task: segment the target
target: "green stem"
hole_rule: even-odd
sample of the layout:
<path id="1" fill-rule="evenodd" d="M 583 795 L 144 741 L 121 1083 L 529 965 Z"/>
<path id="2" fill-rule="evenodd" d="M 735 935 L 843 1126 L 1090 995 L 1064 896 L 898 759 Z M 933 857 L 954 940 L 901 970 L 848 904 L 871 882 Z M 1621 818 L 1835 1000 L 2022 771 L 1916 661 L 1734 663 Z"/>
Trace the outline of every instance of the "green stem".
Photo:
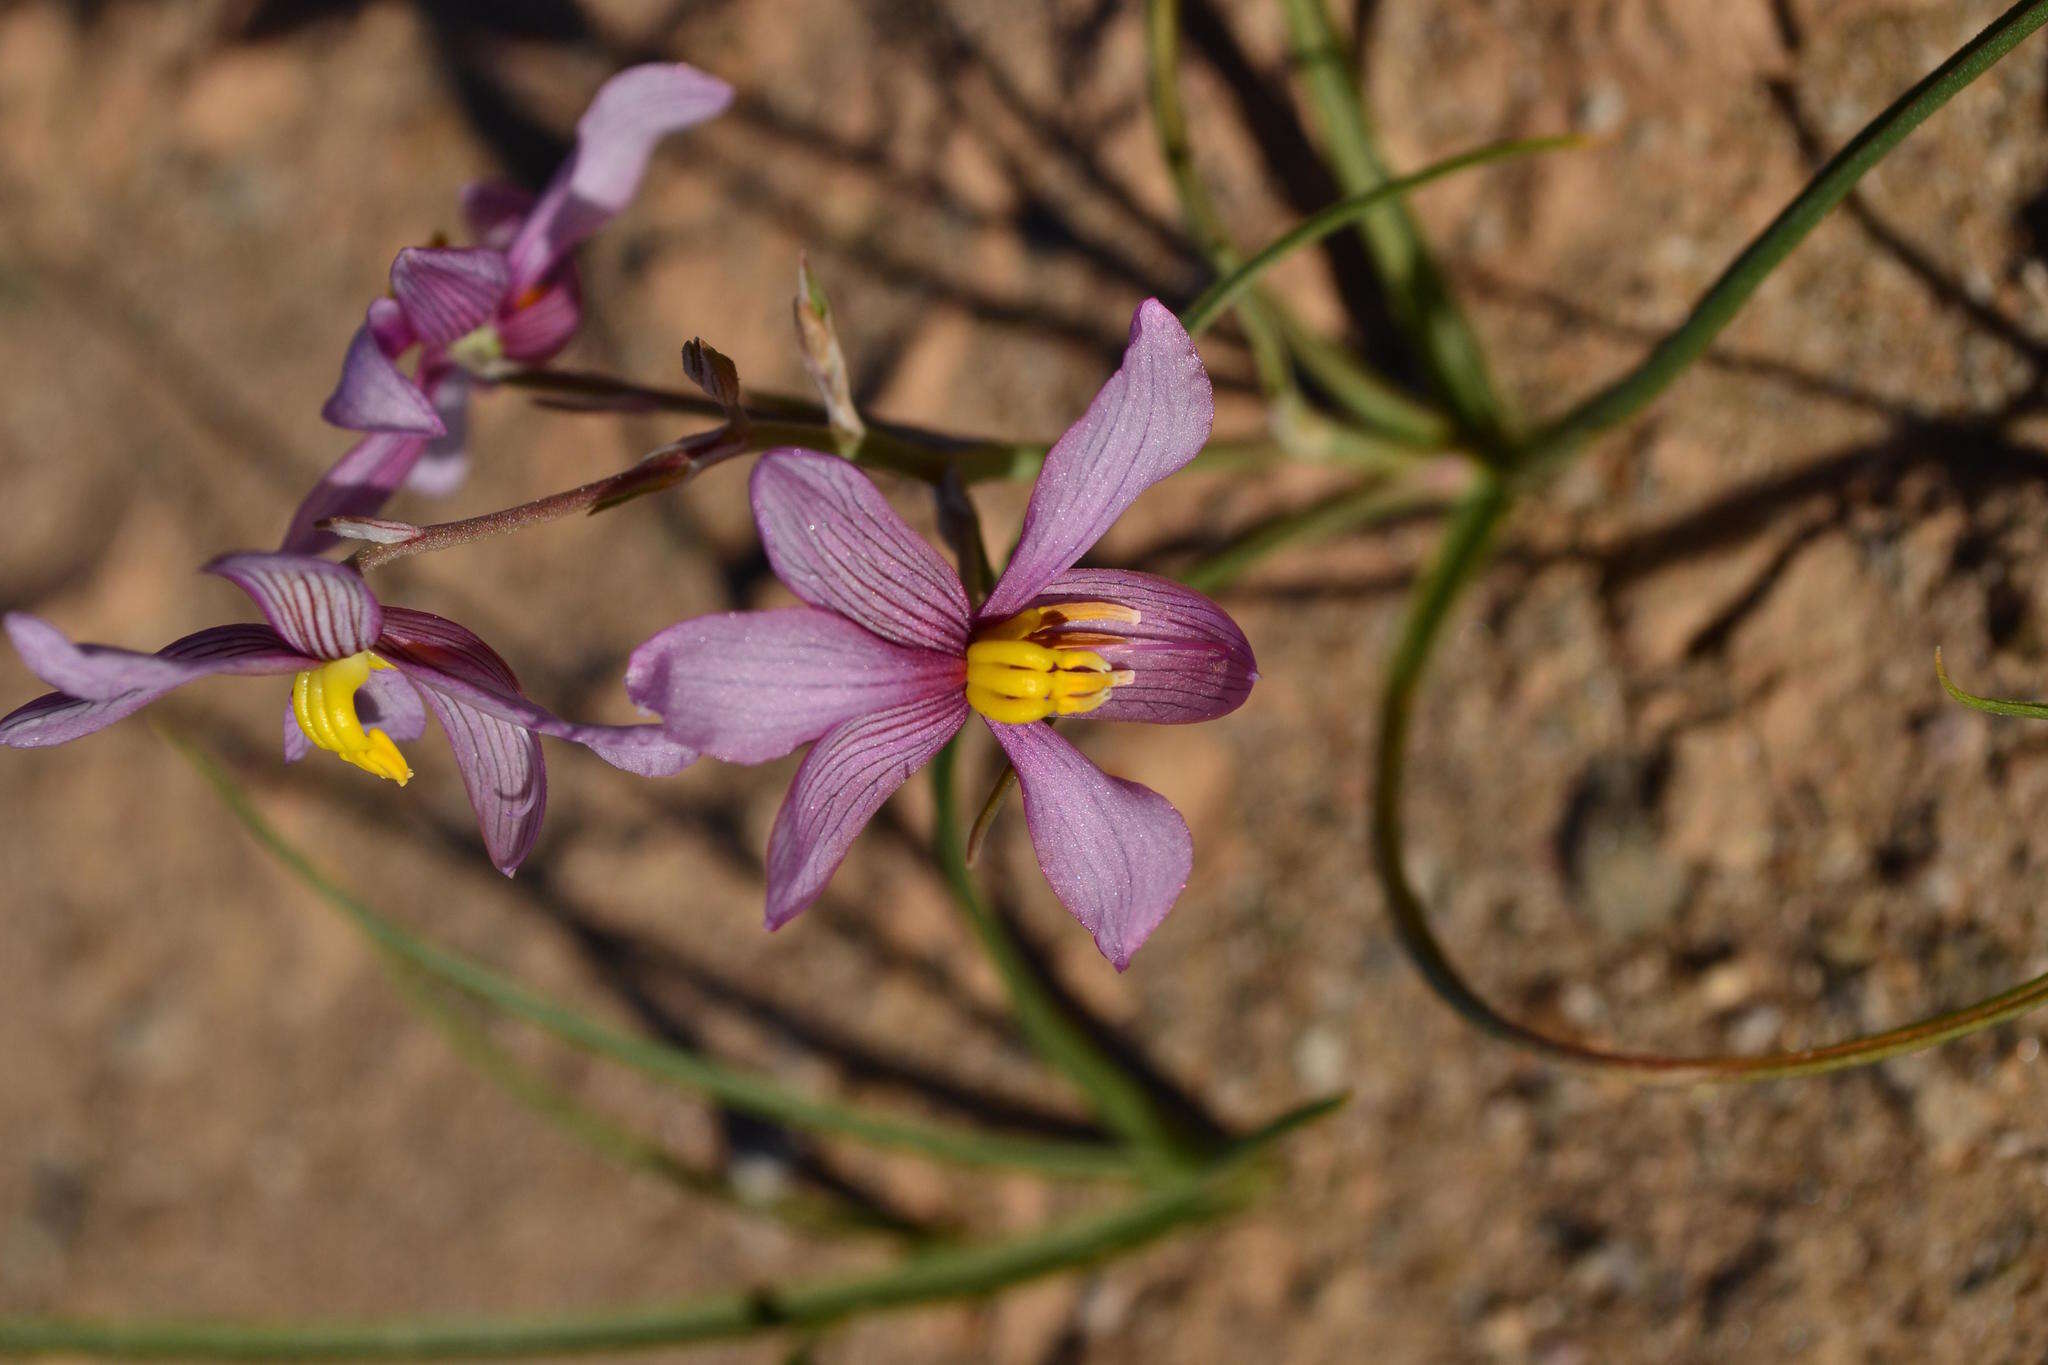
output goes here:
<path id="1" fill-rule="evenodd" d="M 969 828 L 964 850 L 964 861 L 970 869 L 978 859 L 979 853 L 1007 796 L 1020 784 L 1014 765 L 1005 760 L 997 777 L 976 818 Z"/>
<path id="2" fill-rule="evenodd" d="M 1025 481 L 1035 477 L 1050 446 L 1042 442 L 1014 442 L 955 437 L 901 424 L 871 422 L 862 440 L 849 446 L 839 440 L 817 408 L 814 417 L 804 412 L 804 401 L 780 395 L 756 395 L 744 447 L 751 452 L 787 445 L 843 454 L 868 467 L 886 470 L 935 484 L 954 471 L 962 484 L 998 481 Z M 497 382 L 531 391 L 600 399 L 608 396 L 643 407 L 711 416 L 721 415 L 717 406 L 697 394 L 640 385 L 588 372 L 549 370 L 520 371 Z M 1292 453 L 1270 438 L 1215 440 L 1196 458 L 1201 468 L 1234 468 L 1286 458 Z"/>
<path id="3" fill-rule="evenodd" d="M 1154 128 L 1187 225 L 1198 247 L 1218 272 L 1227 274 L 1237 266 L 1238 252 L 1196 169 L 1179 91 L 1179 0 L 1147 0 L 1148 76 Z M 1249 344 L 1260 384 L 1270 402 L 1293 393 L 1294 383 L 1269 300 L 1257 293 L 1237 303 L 1237 313 Z"/>
<path id="4" fill-rule="evenodd" d="M 1394 319 L 1410 337 L 1461 424 L 1484 451 L 1502 441 L 1507 419 L 1491 381 L 1479 342 L 1453 298 L 1405 204 L 1397 198 L 1373 207 L 1360 224 L 1361 236 L 1386 288 Z M 1323 0 L 1283 0 L 1295 56 L 1323 130 L 1327 156 L 1340 186 L 1347 196 L 1360 196 L 1388 182 L 1389 175 L 1354 78 L 1352 61 L 1331 22 Z"/>
<path id="5" fill-rule="evenodd" d="M 1369 428 L 1389 440 L 1405 443 L 1425 452 L 1447 450 L 1457 441 L 1455 425 L 1441 410 L 1421 402 L 1368 368 L 1345 347 L 1319 334 L 1287 309 L 1277 309 L 1275 314 L 1290 351 L 1301 367 L 1329 396 Z"/>
<path id="6" fill-rule="evenodd" d="M 1996 699 L 1976 695 L 1960 688 L 1951 679 L 1945 667 L 1940 649 L 1935 650 L 1935 667 L 1938 681 L 1952 699 L 1966 706 L 1986 713 L 2010 717 L 2037 719 L 2048 719 L 2048 702 Z"/>
<path id="7" fill-rule="evenodd" d="M 160 1359 L 240 1360 L 512 1358 L 630 1350 L 730 1339 L 789 1329 L 814 1329 L 852 1316 L 987 1294 L 1053 1273 L 1093 1263 L 1143 1245 L 1186 1225 L 1218 1218 L 1239 1208 L 1245 1191 L 1227 1178 L 1176 1182 L 1107 1215 L 1083 1219 L 1002 1244 L 942 1251 L 920 1256 L 880 1274 L 719 1294 L 676 1304 L 547 1319 L 451 1319 L 352 1324 L 260 1325 L 225 1322 L 99 1322 L 57 1319 L 0 1319 L 0 1355 L 62 1353 Z"/>
<path id="8" fill-rule="evenodd" d="M 1032 478 L 1047 449 L 1046 445 L 956 437 L 904 424 L 872 423 L 858 440 L 844 440 L 819 404 L 787 395 L 749 391 L 747 449 L 760 450 L 787 444 L 842 454 L 862 464 L 934 483 L 953 470 L 964 483 Z M 496 382 L 525 391 L 573 398 L 590 411 L 653 410 L 716 417 L 725 416 L 722 407 L 700 394 L 638 384 L 590 372 L 551 368 L 519 371 L 497 377 Z"/>
<path id="9" fill-rule="evenodd" d="M 1684 321 L 1653 348 L 1636 367 L 1531 435 L 1516 456 L 1515 467 L 1524 477 L 1566 459 L 1594 435 L 1629 418 L 1646 406 L 1702 355 L 1773 270 L 1802 242 L 1822 218 L 1846 198 L 1860 179 L 1927 118 L 2048 21 L 2048 0 L 2027 0 L 2015 5 L 1865 126 L 1813 178 L 1802 192 L 1752 241 L 1701 298 Z"/>
<path id="10" fill-rule="evenodd" d="M 1461 1016 L 1484 1032 L 1558 1062 L 1647 1080 L 1690 1081 L 1758 1080 L 1810 1075 L 1889 1059 L 1978 1032 L 2048 1004 L 2048 975 L 2041 975 L 1988 999 L 1887 1031 L 1816 1048 L 1757 1055 L 1687 1057 L 1615 1051 L 1549 1035 L 1499 1013 L 1464 980 L 1438 942 L 1404 866 L 1401 803 L 1408 732 L 1417 690 L 1452 604 L 1483 561 L 1489 539 L 1511 506 L 1512 494 L 1503 483 L 1489 476 L 1461 503 L 1433 564 L 1418 586 L 1393 655 L 1381 708 L 1371 829 L 1377 869 L 1395 931 L 1431 988 Z"/>
<path id="11" fill-rule="evenodd" d="M 1386 479 L 1373 479 L 1330 495 L 1293 512 L 1282 514 L 1253 527 L 1175 576 L 1185 585 L 1210 594 L 1228 587 L 1263 558 L 1291 544 L 1310 543 L 1361 527 L 1375 525 L 1440 503 L 1441 494 L 1411 485 L 1389 487 Z"/>
<path id="12" fill-rule="evenodd" d="M 379 945 L 377 950 L 396 986 L 420 1015 L 437 1030 L 464 1061 L 517 1102 L 607 1160 L 654 1177 L 690 1193 L 711 1198 L 751 1212 L 770 1215 L 808 1230 L 910 1233 L 916 1230 L 838 1203 L 792 1194 L 764 1202 L 743 1197 L 721 1173 L 696 1167 L 673 1152 L 575 1099 L 523 1066 L 488 1036 L 487 1031 L 441 995 L 444 989 L 411 964 Z"/>
<path id="13" fill-rule="evenodd" d="M 1347 226 L 1366 221 L 1385 204 L 1464 169 L 1582 144 L 1578 137 L 1567 135 L 1497 142 L 1433 163 L 1422 170 L 1390 180 L 1332 204 L 1298 223 L 1211 286 L 1181 312 L 1182 321 L 1192 335 L 1199 335 L 1268 269 L 1301 248 L 1313 244 Z"/>
<path id="14" fill-rule="evenodd" d="M 934 848 L 955 900 L 1004 984 L 1019 1026 L 1036 1051 L 1085 1095 L 1102 1121 L 1132 1144 L 1138 1155 L 1156 1170 L 1180 1171 L 1212 1155 L 1162 1111 L 1144 1085 L 1105 1052 L 1050 990 L 996 911 L 983 898 L 968 866 L 957 813 L 956 742 L 945 747 L 930 766 L 936 806 Z"/>
<path id="15" fill-rule="evenodd" d="M 960 579 L 971 605 L 978 607 L 992 589 L 997 576 L 987 552 L 986 540 L 976 508 L 958 479 L 948 476 L 934 486 L 937 518 L 942 537 L 952 546 Z"/>
<path id="16" fill-rule="evenodd" d="M 261 1325 L 224 1322 L 108 1322 L 0 1317 L 0 1355 L 62 1353 L 130 1358 L 240 1360 L 506 1358 L 621 1351 L 730 1339 L 780 1330 L 814 1330 L 853 1316 L 985 1295 L 1139 1248 L 1186 1226 L 1234 1214 L 1262 1185 L 1260 1164 L 1278 1142 L 1339 1109 L 1346 1097 L 1338 1094 L 1301 1105 L 1233 1143 L 1198 1174 L 1175 1180 L 1110 1213 L 1085 1217 L 998 1244 L 932 1250 L 876 1274 L 721 1294 L 673 1305 L 538 1320 L 454 1319 L 357 1324 Z"/>
<path id="17" fill-rule="evenodd" d="M 193 764 L 254 838 L 301 882 L 349 919 L 377 946 L 432 977 L 578 1047 L 739 1110 L 807 1130 L 844 1136 L 877 1146 L 912 1151 L 933 1159 L 967 1165 L 1013 1167 L 1051 1175 L 1126 1178 L 1134 1174 L 1131 1158 L 1123 1152 L 1093 1144 L 1015 1138 L 942 1125 L 909 1123 L 852 1107 L 807 1098 L 754 1075 L 722 1066 L 694 1054 L 620 1033 L 533 992 L 475 962 L 417 938 L 336 884 L 259 814 L 239 786 L 209 756 L 179 736 L 166 737 Z"/>

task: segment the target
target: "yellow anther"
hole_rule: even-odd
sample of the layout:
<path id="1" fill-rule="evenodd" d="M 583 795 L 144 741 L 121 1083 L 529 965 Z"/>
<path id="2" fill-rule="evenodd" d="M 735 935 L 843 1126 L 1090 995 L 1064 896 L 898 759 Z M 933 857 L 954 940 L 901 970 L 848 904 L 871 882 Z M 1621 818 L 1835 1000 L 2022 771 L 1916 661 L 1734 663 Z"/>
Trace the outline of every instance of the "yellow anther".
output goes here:
<path id="1" fill-rule="evenodd" d="M 1031 699 L 1007 697 L 971 683 L 965 687 L 966 698 L 971 708 L 993 721 L 1008 724 L 1025 724 L 1044 719 L 1054 712 L 1054 703 L 1048 699 Z"/>
<path id="2" fill-rule="evenodd" d="M 1134 680 L 1129 669 L 1114 669 L 1098 652 L 1064 645 L 1064 637 L 1055 631 L 1030 640 L 1025 637 L 1061 624 L 1068 606 L 1030 609 L 982 631 L 966 649 L 965 695 L 971 707 L 991 720 L 1008 724 L 1028 724 L 1055 715 L 1076 715 L 1091 711 L 1106 701 L 1112 688 Z M 1107 603 L 1074 604 L 1094 619 L 1136 619 L 1136 613 Z M 1115 643 L 1116 637 L 1089 634 L 1086 644 Z"/>
<path id="3" fill-rule="evenodd" d="M 1044 673 L 1060 667 L 1061 655 L 1053 648 L 1019 639 L 978 639 L 969 644 L 966 657 L 970 668 L 977 665 L 1028 670 Z"/>
<path id="4" fill-rule="evenodd" d="M 1026 609 L 1005 620 L 983 628 L 977 635 L 977 641 L 1024 640 L 1046 629 L 1078 621 L 1135 624 L 1141 620 L 1141 614 L 1133 608 L 1105 602 L 1086 601 Z"/>
<path id="5" fill-rule="evenodd" d="M 1135 672 L 1127 668 L 1103 672 L 1064 672 L 1054 675 L 1053 704 L 1056 715 L 1083 715 L 1108 701 L 1114 688 L 1135 681 Z"/>
<path id="6" fill-rule="evenodd" d="M 1049 694 L 1056 698 L 1086 697 L 1109 691 L 1118 682 L 1118 674 L 1105 670 L 1064 671 L 1051 675 Z M 1122 673 L 1122 681 L 1129 681 L 1134 675 L 1127 670 Z"/>
<path id="7" fill-rule="evenodd" d="M 293 714 L 306 738 L 316 747 L 332 753 L 355 766 L 403 786 L 411 779 L 411 769 L 396 745 L 382 729 L 365 731 L 355 708 L 355 695 L 374 669 L 390 668 L 389 664 L 366 651 L 298 673 L 294 679 L 292 699 Z"/>
<path id="8" fill-rule="evenodd" d="M 1053 694 L 1057 674 L 1049 671 L 1038 672 L 973 659 L 967 666 L 966 681 L 970 687 L 977 687 L 995 695 L 1014 698 L 1042 698 Z"/>

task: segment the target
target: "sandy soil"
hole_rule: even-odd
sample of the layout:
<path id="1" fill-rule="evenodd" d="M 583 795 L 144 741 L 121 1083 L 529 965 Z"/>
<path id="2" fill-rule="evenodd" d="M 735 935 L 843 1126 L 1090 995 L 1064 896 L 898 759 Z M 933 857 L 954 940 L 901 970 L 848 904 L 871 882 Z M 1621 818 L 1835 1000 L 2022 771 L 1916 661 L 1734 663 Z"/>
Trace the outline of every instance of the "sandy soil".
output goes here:
<path id="1" fill-rule="evenodd" d="M 219 549 L 272 543 L 296 494 L 345 444 L 315 414 L 392 250 L 454 225 L 454 187 L 479 172 L 543 175 L 601 75 L 645 53 L 688 57 L 743 87 L 739 112 L 666 151 L 639 206 L 586 254 L 593 318 L 574 359 L 669 383 L 679 342 L 701 332 L 761 385 L 797 386 L 785 300 L 804 245 L 835 292 L 862 397 L 873 411 L 968 430 L 1051 436 L 1105 375 L 1134 302 L 1200 287 L 1144 117 L 1141 35 L 1130 5 L 799 0 L 431 6 L 244 0 L 244 4 L 22 3 L 0 13 L 0 606 L 34 608 L 80 636 L 146 647 L 242 610 L 235 591 L 189 571 Z M 1780 273 L 1700 370 L 1526 507 L 1453 630 L 1419 722 L 1413 862 L 1455 953 L 1496 1000 L 1549 1026 L 1652 1047 L 1751 1049 L 1822 1041 L 1977 997 L 2040 969 L 2048 729 L 1958 711 L 1934 687 L 1931 648 L 1982 691 L 2047 692 L 2048 488 L 2043 488 L 2048 54 L 2037 39 L 1917 135 Z M 1247 1124 L 1336 1085 L 1352 1106 L 1291 1148 L 1285 1188 L 1237 1224 L 1002 1299 L 853 1325 L 818 1344 L 820 1361 L 2007 1361 L 2048 1353 L 2048 1083 L 2037 1022 L 1852 1076 L 1735 1090 L 1653 1092 L 1563 1074 L 1484 1041 L 1434 1003 L 1390 942 L 1362 844 L 1371 701 L 1404 586 L 1434 531 L 1417 527 L 1280 557 L 1227 597 L 1258 647 L 1265 680 L 1230 721 L 1169 734 L 1100 728 L 1089 751 L 1174 798 L 1196 830 L 1198 875 L 1171 921 L 1120 979 L 1051 901 L 1013 817 L 993 849 L 997 881 L 1074 992 L 1226 1122 Z M 404 1007 L 357 938 L 257 853 L 179 759 L 138 723 L 0 767 L 0 1309 L 315 1316 L 592 1307 L 879 1263 L 885 1248 L 809 1237 L 604 1165 L 474 1076 Z M 637 784 L 562 750 L 547 834 L 517 882 L 490 872 L 445 754 L 414 745 L 420 780 L 398 795 L 337 764 L 277 765 L 280 693 L 224 680 L 165 709 L 228 756 L 286 827 L 391 912 L 585 1006 L 835 1093 L 957 1116 L 963 1103 L 1073 1112 L 998 1022 L 1000 994 L 908 839 L 929 826 L 916 785 L 804 921 L 772 939 L 759 930 L 758 855 L 791 763 Z M 2003 6 L 1935 0 L 1391 0 L 1375 6 L 1368 74 L 1390 147 L 1408 166 L 1494 137 L 1581 128 L 1592 148 L 1447 184 L 1419 204 L 1513 394 L 1539 412 L 1624 366 L 1856 126 Z M 394 567 L 384 592 L 471 621 L 561 710 L 625 719 L 617 675 L 631 645 L 681 615 L 774 600 L 734 476 L 614 515 Z M 1199 5 L 1189 84 L 1203 169 L 1247 242 L 1310 202 L 1275 6 Z M 660 422 L 547 414 L 505 393 L 482 405 L 470 510 L 591 478 L 676 433 Z M 1329 476 L 1295 469 L 1265 480 L 1188 477 L 1155 493 L 1103 549 L 1133 563 L 1314 497 Z M 826 1165 L 907 1212 L 1020 1229 L 1090 1196 L 830 1150 Z M 722 1136 L 702 1110 L 507 1033 L 553 1077 L 708 1160 Z M 1305 257 L 1283 279 L 1305 314 L 1342 326 L 1344 282 Z M 1224 427 L 1252 425 L 1243 355 L 1216 343 Z M 1020 489 L 985 501 L 998 535 L 1014 529 Z M 0 698 L 33 690 L 12 654 L 0 659 Z M 779 1360 L 770 1343 L 691 1358 Z"/>

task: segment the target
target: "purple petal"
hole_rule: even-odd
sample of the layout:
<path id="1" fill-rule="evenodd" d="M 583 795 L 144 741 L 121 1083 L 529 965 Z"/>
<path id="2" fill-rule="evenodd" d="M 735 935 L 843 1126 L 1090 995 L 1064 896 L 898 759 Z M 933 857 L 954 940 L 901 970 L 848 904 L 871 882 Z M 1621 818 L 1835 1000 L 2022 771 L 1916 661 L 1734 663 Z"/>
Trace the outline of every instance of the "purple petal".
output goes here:
<path id="1" fill-rule="evenodd" d="M 426 714 L 418 693 L 396 669 L 374 670 L 355 695 L 355 705 L 360 722 L 366 730 L 381 729 L 394 741 L 402 743 L 417 740 L 425 731 Z M 296 762 L 313 748 L 297 720 L 293 707 L 287 702 L 284 719 L 284 745 L 286 762 Z"/>
<path id="2" fill-rule="evenodd" d="M 297 508 L 279 549 L 282 554 L 314 555 L 338 543 L 336 537 L 318 528 L 317 522 L 330 517 L 372 515 L 381 509 L 395 490 L 406 481 L 427 447 L 425 437 L 380 431 L 368 435 L 351 447 L 322 477 Z"/>
<path id="3" fill-rule="evenodd" d="M 780 757 L 854 717 L 963 687 L 964 665 L 959 655 L 912 649 L 886 642 L 843 617 L 813 608 L 706 616 L 671 626 L 636 649 L 628 666 L 625 688 L 636 704 L 661 716 L 666 730 L 689 747 L 730 762 L 757 763 Z"/>
<path id="4" fill-rule="evenodd" d="M 32 672 L 60 690 L 30 702 L 0 720 L 0 745 L 15 748 L 43 747 L 68 742 L 120 720 L 186 682 L 217 674 L 280 674 L 297 672 L 315 662 L 292 650 L 270 628 L 252 624 L 213 627 L 179 639 L 151 656 L 109 646 L 73 644 L 49 624 L 25 613 L 9 613 L 5 619 L 6 630 Z"/>
<path id="5" fill-rule="evenodd" d="M 1051 449 L 1033 489 L 1017 548 L 981 613 L 985 619 L 1009 616 L 1022 608 L 1060 573 L 1076 564 L 1146 488 L 1188 464 L 1207 440 L 1213 419 L 1212 387 L 1193 343 L 1173 313 L 1153 298 L 1137 309 L 1122 365 L 1099 392 L 1085 413 Z"/>
<path id="6" fill-rule="evenodd" d="M 1188 881 L 1192 865 L 1192 839 L 1184 820 L 1165 798 L 1143 786 L 1107 775 L 1046 724 L 989 725 L 1018 773 L 1029 831 L 1042 869 L 1055 894 L 1091 934 L 1103 955 L 1121 972 L 1170 910 Z"/>
<path id="7" fill-rule="evenodd" d="M 423 690 L 448 698 L 467 709 L 525 730 L 581 744 L 617 768 L 643 776 L 668 776 L 693 763 L 697 754 L 653 724 L 597 725 L 568 723 L 526 697 L 508 666 L 485 642 L 461 625 L 426 612 L 394 607 L 385 611 L 385 628 L 377 651 Z"/>
<path id="8" fill-rule="evenodd" d="M 444 429 L 428 398 L 413 381 L 400 372 L 367 323 L 352 338 L 338 385 L 323 405 L 322 416 L 330 424 L 350 430 L 437 435 Z"/>
<path id="9" fill-rule="evenodd" d="M 577 147 L 524 222 L 508 251 L 515 287 L 522 288 L 542 278 L 565 253 L 596 231 L 626 206 L 636 192 L 655 144 L 668 134 L 718 115 L 730 104 L 733 92 L 724 82 L 680 63 L 640 65 L 607 80 L 579 121 Z"/>
<path id="10" fill-rule="evenodd" d="M 395 358 L 417 343 L 417 338 L 403 308 L 395 298 L 381 296 L 370 304 L 366 312 L 366 324 L 378 346 L 387 357 Z"/>
<path id="11" fill-rule="evenodd" d="M 536 196 L 522 187 L 503 181 L 479 181 L 464 187 L 460 194 L 461 209 L 466 222 L 479 245 L 501 250 L 509 246 L 520 224 L 534 207 Z"/>
<path id="12" fill-rule="evenodd" d="M 1061 574 L 1029 604 L 1036 607 L 1083 601 L 1107 602 L 1133 608 L 1141 615 L 1137 624 L 1078 617 L 1055 633 L 1116 637 L 1112 643 L 1091 642 L 1084 645 L 1115 668 L 1132 670 L 1135 681 L 1114 688 L 1108 701 L 1085 715 L 1087 719 L 1173 724 L 1210 720 L 1233 711 L 1244 702 L 1258 676 L 1252 651 L 1242 632 L 1223 608 L 1197 591 L 1154 575 L 1122 570 L 1080 569 Z"/>
<path id="13" fill-rule="evenodd" d="M 851 843 L 895 789 L 936 754 L 964 723 L 968 710 L 962 691 L 954 691 L 906 703 L 843 722 L 824 734 L 801 763 L 771 831 L 767 859 L 767 927 L 778 929 L 815 901 L 846 854 Z"/>
<path id="14" fill-rule="evenodd" d="M 545 281 L 518 302 L 497 323 L 500 346 L 507 359 L 528 365 L 538 365 L 553 357 L 568 343 L 581 323 L 580 288 L 574 264 L 565 262 Z"/>
<path id="15" fill-rule="evenodd" d="M 283 758 L 288 765 L 297 763 L 313 751 L 313 746 L 298 721 L 294 704 L 288 701 L 284 710 L 283 737 Z"/>
<path id="16" fill-rule="evenodd" d="M 300 555 L 246 553 L 217 557 L 202 570 L 224 577 L 248 593 L 273 628 L 291 647 L 317 659 L 336 660 L 373 648 L 382 626 L 383 611 L 358 574 L 344 565 Z"/>
<path id="17" fill-rule="evenodd" d="M 439 371 L 426 381 L 425 389 L 445 427 L 445 434 L 427 442 L 405 485 L 409 490 L 428 496 L 444 496 L 456 490 L 466 478 L 470 462 L 467 453 L 468 413 L 472 384 L 465 371 L 450 367 Z"/>
<path id="18" fill-rule="evenodd" d="M 486 248 L 407 248 L 399 252 L 390 269 L 391 290 L 418 339 L 430 348 L 442 348 L 493 320 L 508 290 L 510 274 L 504 253 Z"/>
<path id="19" fill-rule="evenodd" d="M 959 655 L 967 641 L 969 605 L 957 574 L 900 517 L 863 473 L 840 457 L 796 449 L 778 449 L 761 456 L 750 480 L 751 503 L 765 552 L 777 576 L 803 601 L 836 613 L 897 644 Z"/>
<path id="20" fill-rule="evenodd" d="M 445 693 L 429 688 L 422 691 L 422 699 L 435 716 L 449 742 L 493 864 L 508 877 L 513 874 L 530 851 L 538 835 L 546 803 L 546 774 L 538 739 L 521 726 L 472 707 Z"/>

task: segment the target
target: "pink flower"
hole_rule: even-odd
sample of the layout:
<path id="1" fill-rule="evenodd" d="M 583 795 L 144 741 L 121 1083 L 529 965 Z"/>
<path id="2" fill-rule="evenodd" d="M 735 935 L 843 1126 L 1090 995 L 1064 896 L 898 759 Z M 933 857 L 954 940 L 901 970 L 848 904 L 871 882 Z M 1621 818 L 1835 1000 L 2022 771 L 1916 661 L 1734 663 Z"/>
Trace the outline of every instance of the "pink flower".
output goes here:
<path id="1" fill-rule="evenodd" d="M 1152 299 L 1138 309 L 1122 366 L 1050 453 L 1032 492 L 1017 552 L 986 602 L 974 610 L 956 573 L 900 519 L 859 469 L 836 457 L 791 448 L 763 455 L 751 479 L 753 511 L 772 569 L 807 607 L 702 617 L 667 628 L 633 653 L 626 687 L 684 746 L 733 762 L 760 763 L 811 742 L 769 837 L 766 922 L 779 928 L 816 900 L 858 833 L 886 799 L 979 711 L 1017 771 L 1034 848 L 1051 887 L 1120 970 L 1169 912 L 1192 871 L 1192 837 L 1179 813 L 1157 792 L 1105 774 L 1044 721 L 1062 715 L 1171 724 L 1215 719 L 1242 704 L 1258 675 L 1246 638 L 1220 606 L 1187 587 L 1143 573 L 1073 567 L 1147 487 L 1188 464 L 1208 438 L 1213 414 L 1211 386 L 1191 340 L 1170 311 Z"/>
<path id="2" fill-rule="evenodd" d="M 654 725 L 581 725 L 564 721 L 527 699 L 508 666 L 484 641 L 457 623 L 423 612 L 381 605 L 353 569 L 316 558 L 283 554 L 235 554 L 216 559 L 206 568 L 247 591 L 269 623 L 208 627 L 148 655 L 108 646 L 74 644 L 53 626 L 29 613 L 8 613 L 4 627 L 30 670 L 55 690 L 0 719 L 0 746 L 21 749 L 60 745 L 112 725 L 187 682 L 218 674 L 296 675 L 284 727 L 287 762 L 318 748 L 404 786 L 412 772 L 396 745 L 419 738 L 431 710 L 450 743 L 493 862 L 510 876 L 537 838 L 545 803 L 546 779 L 538 735 L 581 743 L 618 768 L 645 776 L 665 776 L 686 767 L 697 756 Z"/>
<path id="3" fill-rule="evenodd" d="M 580 323 L 579 286 L 571 251 L 622 211 L 635 195 L 653 148 L 664 136 L 714 117 L 731 103 L 730 86 L 684 64 L 649 64 L 628 69 L 607 81 L 579 122 L 576 149 L 538 200 L 517 187 L 491 183 L 470 186 L 462 207 L 479 244 L 468 248 L 418 247 L 401 250 L 390 269 L 391 294 L 372 303 L 348 350 L 339 383 L 322 410 L 329 423 L 368 434 L 341 458 L 296 510 L 281 549 L 313 554 L 333 542 L 315 523 L 330 516 L 374 514 L 402 483 L 428 493 L 452 491 L 466 472 L 464 440 L 469 389 L 499 364 L 539 365 L 566 345 Z M 416 347 L 419 359 L 412 376 L 400 371 L 397 361 Z"/>

